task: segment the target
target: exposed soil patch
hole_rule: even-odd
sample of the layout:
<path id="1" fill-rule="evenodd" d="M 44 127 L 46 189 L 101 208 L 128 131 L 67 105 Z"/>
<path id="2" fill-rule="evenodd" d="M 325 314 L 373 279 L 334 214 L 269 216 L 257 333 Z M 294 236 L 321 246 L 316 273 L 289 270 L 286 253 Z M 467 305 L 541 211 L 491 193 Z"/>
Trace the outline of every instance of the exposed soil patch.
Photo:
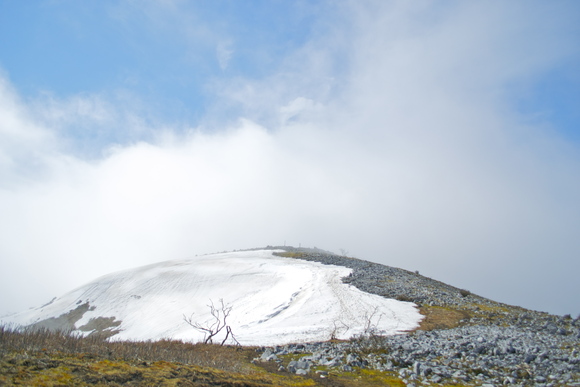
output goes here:
<path id="1" fill-rule="evenodd" d="M 122 321 L 118 321 L 113 317 L 98 317 L 90 319 L 88 323 L 80 327 L 79 330 L 84 332 L 91 331 L 91 334 L 98 334 L 105 338 L 112 336 L 120 332 L 120 330 L 112 328 L 117 327 L 123 322 Z"/>
<path id="2" fill-rule="evenodd" d="M 54 331 L 72 331 L 75 327 L 75 323 L 82 318 L 82 317 L 87 311 L 92 310 L 88 302 L 79 305 L 74 309 L 55 318 L 50 318 L 43 320 L 37 322 L 28 326 L 29 329 L 34 330 L 46 329 Z"/>

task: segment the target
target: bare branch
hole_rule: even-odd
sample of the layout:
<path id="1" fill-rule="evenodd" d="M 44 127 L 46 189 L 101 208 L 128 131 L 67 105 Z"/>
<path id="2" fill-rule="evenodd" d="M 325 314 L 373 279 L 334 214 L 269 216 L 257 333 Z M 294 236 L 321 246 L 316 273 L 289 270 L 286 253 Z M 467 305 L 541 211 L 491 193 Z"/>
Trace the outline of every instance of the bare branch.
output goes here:
<path id="1" fill-rule="evenodd" d="M 365 326 L 364 330 L 363 335 L 368 336 L 372 336 L 376 335 L 378 331 L 378 327 L 379 323 L 383 316 L 383 313 L 378 314 L 378 318 L 375 323 L 375 321 L 373 321 L 377 315 L 378 311 L 378 307 L 376 305 L 371 313 L 365 312 L 364 316 L 365 322 Z"/>
<path id="2" fill-rule="evenodd" d="M 210 298 L 210 304 L 208 305 L 212 319 L 203 323 L 198 322 L 193 320 L 193 314 L 189 317 L 184 316 L 184 321 L 193 328 L 203 333 L 204 335 L 204 343 L 207 344 L 213 343 L 213 340 L 225 327 L 226 331 L 226 335 L 224 339 L 221 343 L 223 346 L 230 336 L 239 345 L 237 341 L 234 337 L 230 327 L 227 323 L 227 319 L 231 313 L 232 307 L 224 303 L 223 299 L 219 299 L 220 305 L 216 307 L 216 306 Z"/>

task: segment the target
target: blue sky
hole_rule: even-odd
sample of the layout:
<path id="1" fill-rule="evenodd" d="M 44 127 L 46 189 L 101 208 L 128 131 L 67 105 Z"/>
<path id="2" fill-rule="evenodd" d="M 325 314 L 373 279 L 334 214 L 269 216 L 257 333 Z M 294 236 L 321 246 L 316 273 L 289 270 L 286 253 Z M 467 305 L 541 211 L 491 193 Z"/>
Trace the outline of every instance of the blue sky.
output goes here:
<path id="1" fill-rule="evenodd" d="M 2 54 L 0 64 L 21 95 L 26 98 L 35 98 L 46 92 L 61 99 L 73 95 L 126 93 L 139 100 L 150 113 L 145 117 L 157 124 L 161 121 L 196 126 L 203 118 L 216 96 L 212 89 L 212 81 L 224 82 L 237 77 L 261 78 L 278 70 L 287 55 L 303 45 L 323 28 L 320 15 L 330 16 L 334 8 L 324 3 L 272 1 L 173 2 L 141 2 L 91 1 L 80 3 L 72 1 L 17 2 L 3 1 L 0 28 Z M 69 135 L 73 138 L 87 136 L 74 130 Z M 110 141 L 124 140 L 111 134 Z"/>
<path id="2" fill-rule="evenodd" d="M 33 306 L 106 273 L 145 264 L 204 253 L 285 243 L 346 251 L 361 258 L 413 270 L 500 301 L 555 313 L 579 314 L 577 273 L 580 269 L 580 113 L 580 5 L 574 1 L 407 2 L 401 1 L 83 1 L 0 1 L 0 231 L 7 241 L 0 246 L 2 292 L 21 295 L 0 304 L 0 315 Z"/>
<path id="3" fill-rule="evenodd" d="M 28 2 L 2 1 L 0 32 L 2 39 L 0 65 L 22 97 L 35 98 L 45 92 L 60 98 L 78 94 L 127 92 L 136 97 L 152 112 L 148 118 L 156 123 L 163 121 L 195 126 L 204 118 L 210 105 L 218 98 L 211 86 L 212 81 L 225 82 L 239 77 L 260 79 L 280 70 L 288 56 L 312 39 L 327 32 L 333 23 L 348 23 L 340 2 L 233 1 L 203 2 L 145 2 L 91 1 L 80 3 L 72 1 L 32 1 Z M 569 52 L 554 66 L 519 85 L 511 97 L 517 110 L 531 119 L 546 122 L 566 140 L 580 142 L 580 115 L 577 108 L 580 102 L 580 59 L 577 52 Z M 579 29 L 569 26 L 561 29 L 572 38 L 578 39 Z M 572 2 L 559 2 L 560 9 L 569 8 L 572 14 L 579 7 Z M 69 134 L 73 138 L 86 136 L 74 132 Z M 110 141 L 123 139 L 112 137 Z"/>

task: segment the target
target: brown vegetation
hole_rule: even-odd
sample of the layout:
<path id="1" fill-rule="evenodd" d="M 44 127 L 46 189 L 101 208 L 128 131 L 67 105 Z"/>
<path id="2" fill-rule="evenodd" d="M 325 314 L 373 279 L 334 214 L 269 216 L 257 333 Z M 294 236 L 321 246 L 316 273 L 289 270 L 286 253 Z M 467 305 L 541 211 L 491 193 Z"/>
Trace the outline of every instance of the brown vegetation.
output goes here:
<path id="1" fill-rule="evenodd" d="M 43 329 L 25 331 L 21 332 L 4 327 L 0 327 L 0 355 L 4 356 L 9 353 L 27 353 L 38 352 L 46 354 L 90 354 L 100 358 L 112 360 L 164 361 L 193 364 L 205 367 L 211 367 L 226 371 L 239 372 L 248 372 L 252 369 L 248 364 L 248 356 L 255 353 L 255 349 L 225 346 L 221 348 L 213 345 L 184 343 L 180 341 L 169 340 L 136 342 L 106 341 L 104 336 L 93 335 L 86 337 Z"/>
<path id="2" fill-rule="evenodd" d="M 400 380 L 392 375 L 368 371 L 357 373 L 345 373 L 333 371 L 325 378 L 315 375 L 298 376 L 284 372 L 278 372 L 274 362 L 252 364 L 252 359 L 258 356 L 257 348 L 247 347 L 194 344 L 165 340 L 154 342 L 108 342 L 105 337 L 96 335 L 85 337 L 42 329 L 23 331 L 0 327 L 0 386 L 20 385 L 33 386 L 233 386 L 239 387 L 286 386 L 400 386 Z"/>
<path id="3" fill-rule="evenodd" d="M 436 329 L 447 329 L 454 328 L 460 325 L 462 320 L 469 319 L 470 315 L 465 311 L 446 307 L 430 306 L 423 306 L 418 309 L 424 317 L 417 329 L 420 330 L 428 331 Z"/>
<path id="4" fill-rule="evenodd" d="M 81 354 L 43 354 L 38 352 L 29 354 L 13 353 L 2 357 L 0 361 L 0 385 L 55 386 L 69 385 L 80 386 L 206 386 L 214 385 L 229 386 L 270 386 L 277 385 L 270 380 L 259 375 L 228 372 L 215 369 L 163 361 L 149 362 L 110 360 L 97 356 Z"/>

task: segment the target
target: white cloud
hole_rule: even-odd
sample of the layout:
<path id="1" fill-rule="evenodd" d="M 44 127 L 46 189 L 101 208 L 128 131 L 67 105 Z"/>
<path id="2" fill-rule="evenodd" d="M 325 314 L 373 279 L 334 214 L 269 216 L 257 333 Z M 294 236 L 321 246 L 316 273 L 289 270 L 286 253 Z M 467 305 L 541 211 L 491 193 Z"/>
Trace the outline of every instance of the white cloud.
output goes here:
<path id="1" fill-rule="evenodd" d="M 77 125 L 83 121 L 88 121 L 93 122 L 98 125 L 111 125 L 114 120 L 113 107 L 106 98 L 96 95 L 85 95 L 87 96 L 76 95 L 64 101 L 58 100 L 53 95 L 45 94 L 42 99 L 37 101 L 36 111 L 43 121 L 47 121 L 56 126 L 64 126 Z"/>
<path id="2" fill-rule="evenodd" d="M 216 52 L 218 63 L 221 69 L 224 70 L 227 68 L 230 61 L 233 55 L 234 51 L 232 48 L 232 44 L 231 40 L 226 42 L 221 42 L 217 45 Z"/>
<path id="3" fill-rule="evenodd" d="M 337 250 L 341 247 L 360 257 L 421 272 L 503 301 L 564 313 L 574 313 L 578 266 L 580 215 L 580 163 L 577 144 L 566 144 L 544 127 L 527 125 L 510 103 L 513 82 L 530 82 L 560 62 L 570 50 L 565 35 L 554 45 L 559 29 L 538 17 L 545 10 L 493 3 L 488 8 L 475 3 L 434 6 L 429 3 L 377 2 L 372 10 L 354 3 L 348 12 L 353 16 L 349 40 L 339 44 L 344 31 L 316 39 L 286 61 L 280 72 L 261 79 L 214 84 L 224 98 L 242 103 L 246 118 L 212 133 L 200 127 L 185 133 L 166 126 L 152 140 L 114 146 L 99 160 L 87 161 L 64 154 L 50 126 L 62 118 L 108 123 L 120 108 L 101 99 L 55 101 L 44 110 L 23 103 L 4 81 L 0 133 L 20 145 L 1 148 L 3 157 L 18 166 L 39 153 L 44 167 L 35 179 L 22 184 L 19 172 L 9 173 L 0 188 L 0 232 L 7 242 L 0 245 L 3 267 L 0 282 L 4 294 L 20 293 L 19 297 L 2 303 L 2 311 L 15 310 L 24 303 L 33 306 L 100 275 L 122 268 L 201 253 L 284 243 Z M 341 70 L 331 64 L 338 58 L 349 58 Z M 36 124 L 32 117 L 59 117 Z M 314 47 L 330 47 L 314 55 Z"/>
<path id="4" fill-rule="evenodd" d="M 56 138 L 51 132 L 30 118 L 30 111 L 21 102 L 17 94 L 10 85 L 7 79 L 0 75 L 0 186 L 7 186 L 18 180 L 26 179 L 33 175 L 45 165 L 47 156 L 56 148 Z"/>

